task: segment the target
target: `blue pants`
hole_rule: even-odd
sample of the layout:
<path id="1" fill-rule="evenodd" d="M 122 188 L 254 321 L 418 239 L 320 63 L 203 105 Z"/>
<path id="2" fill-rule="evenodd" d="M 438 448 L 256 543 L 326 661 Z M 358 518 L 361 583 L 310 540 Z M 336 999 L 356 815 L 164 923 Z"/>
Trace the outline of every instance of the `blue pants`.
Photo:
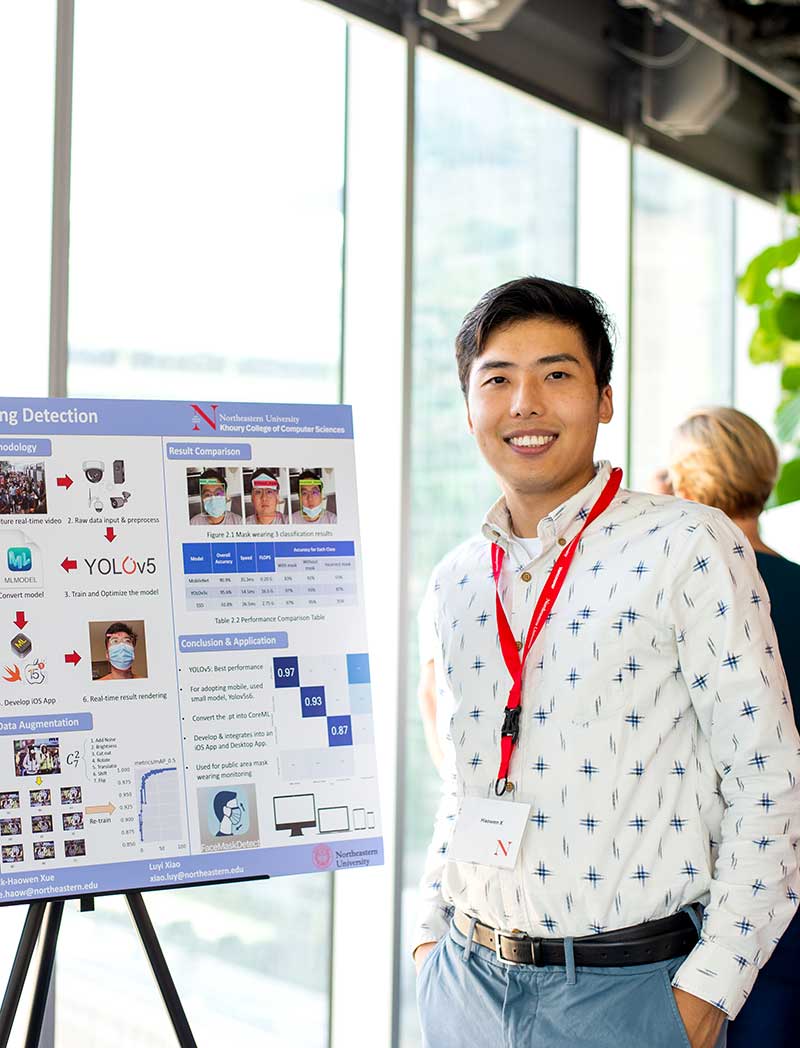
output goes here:
<path id="1" fill-rule="evenodd" d="M 684 958 L 643 965 L 607 968 L 514 966 L 498 960 L 491 951 L 468 940 L 453 927 L 428 956 L 417 979 L 418 1006 L 425 1048 L 691 1048 L 671 989 L 671 980 Z M 724 1048 L 727 1039 L 724 1029 L 716 1048 Z"/>

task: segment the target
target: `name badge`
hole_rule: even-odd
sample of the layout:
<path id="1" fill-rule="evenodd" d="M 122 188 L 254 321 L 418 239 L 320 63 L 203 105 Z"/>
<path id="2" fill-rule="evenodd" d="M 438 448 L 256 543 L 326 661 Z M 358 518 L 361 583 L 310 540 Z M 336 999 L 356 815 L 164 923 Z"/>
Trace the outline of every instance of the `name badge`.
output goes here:
<path id="1" fill-rule="evenodd" d="M 530 804 L 464 796 L 461 801 L 447 854 L 447 860 L 470 862 L 501 868 L 513 869 L 530 814 Z"/>

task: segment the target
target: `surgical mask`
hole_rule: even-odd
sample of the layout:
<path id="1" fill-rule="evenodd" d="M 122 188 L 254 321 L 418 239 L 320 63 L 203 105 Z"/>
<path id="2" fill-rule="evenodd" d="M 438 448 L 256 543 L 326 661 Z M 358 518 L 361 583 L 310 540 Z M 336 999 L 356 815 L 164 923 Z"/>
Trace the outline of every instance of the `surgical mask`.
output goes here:
<path id="1" fill-rule="evenodd" d="M 223 495 L 216 495 L 203 499 L 203 506 L 206 514 L 210 517 L 214 518 L 224 516 L 227 508 L 227 498 Z"/>
<path id="2" fill-rule="evenodd" d="M 134 659 L 134 648 L 132 644 L 122 642 L 111 646 L 108 653 L 109 660 L 112 666 L 117 669 L 124 670 L 129 669 Z"/>
<path id="3" fill-rule="evenodd" d="M 320 516 L 324 509 L 325 504 L 323 499 L 318 506 L 311 508 L 303 505 L 303 514 L 307 517 L 315 520 Z"/>

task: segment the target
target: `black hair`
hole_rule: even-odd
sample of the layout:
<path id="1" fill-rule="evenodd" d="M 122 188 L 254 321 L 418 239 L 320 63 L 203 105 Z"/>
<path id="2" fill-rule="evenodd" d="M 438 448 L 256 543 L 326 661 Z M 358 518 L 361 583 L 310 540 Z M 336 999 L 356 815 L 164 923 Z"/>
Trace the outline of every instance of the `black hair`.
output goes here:
<path id="1" fill-rule="evenodd" d="M 544 278 L 528 276 L 507 282 L 485 293 L 465 317 L 456 338 L 456 359 L 462 391 L 466 399 L 471 366 L 484 350 L 487 340 L 492 333 L 520 321 L 531 319 L 548 320 L 574 328 L 581 336 L 594 371 L 597 386 L 600 393 L 609 384 L 613 362 L 613 325 L 602 302 L 589 291 Z"/>
<path id="2" fill-rule="evenodd" d="M 128 624 L 121 622 L 114 622 L 105 630 L 105 644 L 107 648 L 109 636 L 116 633 L 125 633 L 130 637 L 134 646 L 135 646 L 137 640 L 137 636 L 135 632 Z"/>
<path id="3" fill-rule="evenodd" d="M 213 808 L 217 820 L 221 822 L 223 818 L 224 808 L 228 805 L 230 801 L 236 799 L 237 793 L 230 791 L 220 791 L 215 796 L 213 802 Z"/>
<path id="4" fill-rule="evenodd" d="M 227 481 L 224 474 L 213 468 L 207 468 L 201 473 L 198 481 L 214 480 L 222 484 L 227 491 Z"/>
<path id="5" fill-rule="evenodd" d="M 323 489 L 323 484 L 322 477 L 313 471 L 311 470 L 305 470 L 298 476 L 298 488 L 299 486 L 299 482 L 309 480 L 319 484 L 321 492 Z"/>

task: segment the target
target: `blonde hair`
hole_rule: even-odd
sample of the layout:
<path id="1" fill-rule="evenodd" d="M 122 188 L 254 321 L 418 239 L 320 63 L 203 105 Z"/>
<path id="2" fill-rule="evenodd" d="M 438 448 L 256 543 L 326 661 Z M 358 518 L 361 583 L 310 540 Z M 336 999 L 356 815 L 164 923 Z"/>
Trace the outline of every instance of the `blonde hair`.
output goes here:
<path id="1" fill-rule="evenodd" d="M 779 462 L 775 446 L 766 431 L 750 417 L 730 407 L 714 406 L 693 411 L 675 430 L 669 472 L 676 494 L 720 509 L 732 518 L 756 517 L 760 514 L 775 484 Z"/>

